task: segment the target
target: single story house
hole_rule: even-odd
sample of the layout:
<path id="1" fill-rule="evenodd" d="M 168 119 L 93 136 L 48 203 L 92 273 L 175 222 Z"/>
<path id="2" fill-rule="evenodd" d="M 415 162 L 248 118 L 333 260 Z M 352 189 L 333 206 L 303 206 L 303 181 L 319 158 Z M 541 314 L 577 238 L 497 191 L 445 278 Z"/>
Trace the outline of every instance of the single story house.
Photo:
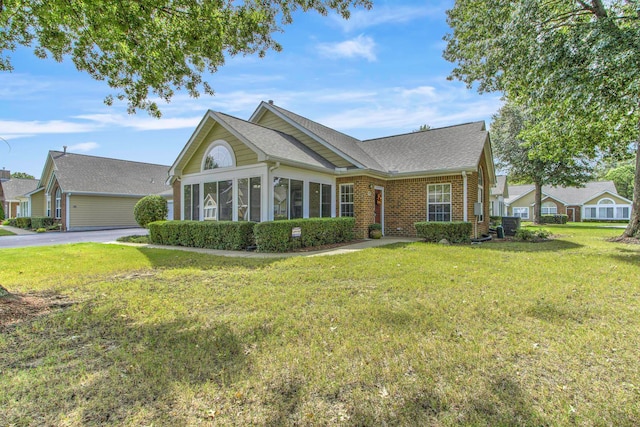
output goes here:
<path id="1" fill-rule="evenodd" d="M 617 194 L 615 186 L 612 181 L 587 182 L 583 187 L 564 187 L 542 186 L 542 214 L 567 214 L 569 221 L 577 222 L 595 220 L 630 220 L 632 205 L 631 201 Z M 505 201 L 508 207 L 508 216 L 515 216 L 527 220 L 533 220 L 533 208 L 535 204 L 534 196 L 535 188 L 533 184 L 509 187 L 509 196 Z"/>
<path id="2" fill-rule="evenodd" d="M 385 235 L 416 236 L 415 221 L 468 221 L 474 224 L 477 233 L 487 233 L 489 225 L 489 190 L 495 183 L 494 166 L 489 134 L 483 121 L 367 140 L 360 140 L 318 123 L 275 105 L 270 101 L 261 103 L 248 121 L 218 112 L 208 111 L 203 118 L 171 167 L 170 176 L 175 204 L 174 220 L 201 220 L 266 221 L 284 219 L 349 216 L 355 217 L 357 238 L 367 237 L 369 224 L 380 224 Z"/>
<path id="3" fill-rule="evenodd" d="M 0 173 L 0 202 L 3 208 L 5 219 L 30 216 L 30 211 L 27 194 L 35 189 L 38 183 L 38 179 L 30 179 L 12 178 L 9 170 L 2 170 Z"/>
<path id="4" fill-rule="evenodd" d="M 168 198 L 172 197 L 165 191 L 170 189 L 167 183 L 169 166 L 77 154 L 67 152 L 65 147 L 64 151 L 49 151 L 37 188 L 29 193 L 32 216 L 41 216 L 52 217 L 60 223 L 64 231 L 77 231 L 137 227 L 133 212 L 135 204 L 146 195 L 163 194 Z"/>
<path id="5" fill-rule="evenodd" d="M 496 185 L 491 188 L 490 197 L 490 208 L 491 216 L 507 216 L 507 207 L 505 201 L 509 196 L 509 188 L 506 175 L 497 175 L 496 178 Z"/>

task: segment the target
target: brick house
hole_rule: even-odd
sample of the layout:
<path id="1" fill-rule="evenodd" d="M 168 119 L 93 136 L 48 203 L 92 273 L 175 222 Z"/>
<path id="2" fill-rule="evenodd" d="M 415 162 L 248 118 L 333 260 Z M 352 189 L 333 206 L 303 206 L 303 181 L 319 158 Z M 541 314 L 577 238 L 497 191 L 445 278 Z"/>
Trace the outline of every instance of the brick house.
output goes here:
<path id="1" fill-rule="evenodd" d="M 38 183 L 37 179 L 12 178 L 9 170 L 0 170 L 0 203 L 3 207 L 4 217 L 8 219 L 23 216 L 30 216 L 27 194 L 36 188 Z"/>
<path id="2" fill-rule="evenodd" d="M 168 175 L 168 166 L 71 153 L 66 151 L 66 146 L 64 151 L 49 151 L 45 163 L 41 177 L 34 190 L 28 193 L 31 216 L 53 217 L 64 231 L 80 231 L 137 227 L 133 212 L 134 207 L 138 200 L 147 195 L 159 194 L 170 200 L 171 196 L 170 189 L 166 182 Z"/>
<path id="3" fill-rule="evenodd" d="M 489 225 L 489 191 L 496 181 L 489 136 L 483 121 L 368 140 L 359 140 L 277 106 L 270 101 L 261 103 L 248 121 L 217 112 L 208 111 L 176 159 L 169 172 L 175 205 L 174 220 L 202 220 L 265 221 L 283 219 L 318 217 L 355 216 L 357 237 L 366 237 L 369 224 L 381 223 L 384 235 L 416 236 L 415 221 L 466 221 L 474 223 L 477 234 L 487 233 Z"/>

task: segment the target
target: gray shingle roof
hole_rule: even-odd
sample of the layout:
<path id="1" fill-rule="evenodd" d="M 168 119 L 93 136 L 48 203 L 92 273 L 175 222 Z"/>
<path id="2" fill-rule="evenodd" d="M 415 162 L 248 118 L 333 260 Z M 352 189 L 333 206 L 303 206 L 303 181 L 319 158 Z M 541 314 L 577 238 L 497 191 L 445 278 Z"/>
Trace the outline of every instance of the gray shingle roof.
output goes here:
<path id="1" fill-rule="evenodd" d="M 1 184 L 3 189 L 4 195 L 4 200 L 17 200 L 18 197 L 23 196 L 28 193 L 36 189 L 38 184 L 39 180 L 35 179 L 26 179 L 12 178 L 11 180 L 2 182 Z"/>
<path id="2" fill-rule="evenodd" d="M 269 104 L 269 106 L 318 137 L 333 147 L 340 152 L 360 163 L 366 168 L 383 171 L 385 169 L 375 159 L 360 146 L 361 141 L 355 138 L 328 127 L 304 117 L 272 104 Z"/>
<path id="3" fill-rule="evenodd" d="M 476 169 L 489 132 L 485 130 L 484 121 L 471 123 L 410 133 L 406 134 L 363 141 L 360 146 L 365 151 L 381 165 L 384 171 L 396 171 L 400 173 L 406 173 L 432 171 Z"/>
<path id="4" fill-rule="evenodd" d="M 543 195 L 547 195 L 570 205 L 579 205 L 584 203 L 601 193 L 607 191 L 615 195 L 618 195 L 615 185 L 612 181 L 597 181 L 586 183 L 584 187 L 562 187 L 542 186 Z M 530 184 L 525 185 L 509 186 L 509 198 L 505 200 L 508 205 L 522 196 L 534 190 L 534 185 Z"/>
<path id="5" fill-rule="evenodd" d="M 65 192 L 94 193 L 121 195 L 145 195 L 161 193 L 171 188 L 165 184 L 168 177 L 169 166 L 137 162 L 54 151 L 50 151 L 49 154 L 53 164 L 56 176 L 60 185 Z"/>
<path id="6" fill-rule="evenodd" d="M 311 166 L 334 169 L 334 165 L 311 150 L 295 138 L 287 134 L 246 121 L 223 113 L 215 113 L 216 118 L 235 130 L 257 148 L 268 156 L 289 160 Z"/>
<path id="7" fill-rule="evenodd" d="M 495 186 L 491 188 L 491 195 L 504 195 L 506 187 L 507 177 L 506 175 L 497 175 L 496 178 L 496 184 Z"/>

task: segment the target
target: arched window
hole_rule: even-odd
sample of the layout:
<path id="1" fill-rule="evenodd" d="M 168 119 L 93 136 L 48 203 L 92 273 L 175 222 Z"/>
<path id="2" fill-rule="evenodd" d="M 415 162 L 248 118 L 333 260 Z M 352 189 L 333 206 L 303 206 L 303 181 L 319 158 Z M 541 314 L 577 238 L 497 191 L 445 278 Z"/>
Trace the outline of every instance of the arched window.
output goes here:
<path id="1" fill-rule="evenodd" d="M 225 141 L 219 140 L 212 143 L 203 159 L 202 170 L 204 171 L 235 166 L 235 158 L 232 149 Z"/>
<path id="2" fill-rule="evenodd" d="M 55 219 L 60 219 L 61 217 L 61 190 L 59 187 L 56 189 L 55 196 Z"/>
<path id="3" fill-rule="evenodd" d="M 557 214 L 557 205 L 552 202 L 548 201 L 541 204 L 541 214 L 546 215 L 553 215 Z"/>
<path id="4" fill-rule="evenodd" d="M 599 200 L 597 204 L 598 204 L 598 219 L 614 219 L 614 207 L 615 203 L 612 199 L 606 198 L 602 198 L 604 199 Z"/>

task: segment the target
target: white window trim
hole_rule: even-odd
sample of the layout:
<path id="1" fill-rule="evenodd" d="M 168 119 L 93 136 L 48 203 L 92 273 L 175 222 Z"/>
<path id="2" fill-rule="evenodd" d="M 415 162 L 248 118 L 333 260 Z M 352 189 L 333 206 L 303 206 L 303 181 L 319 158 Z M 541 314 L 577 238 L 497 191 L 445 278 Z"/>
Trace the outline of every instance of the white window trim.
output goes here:
<path id="1" fill-rule="evenodd" d="M 55 211 L 54 216 L 55 214 L 55 219 L 61 219 L 62 211 L 61 203 L 62 197 L 62 193 L 60 188 L 59 186 L 56 190 L 55 195 Z"/>
<path id="2" fill-rule="evenodd" d="M 427 201 L 426 222 L 450 222 L 453 220 L 452 199 L 452 183 L 434 183 L 432 184 L 427 184 Z M 441 186 L 445 185 L 449 187 L 449 203 L 448 201 L 449 209 L 449 217 L 450 215 L 449 221 L 435 221 L 437 220 L 432 221 L 429 219 L 430 205 L 429 197 L 431 192 L 430 188 L 433 186 Z M 439 202 L 437 203 L 433 203 L 439 205 L 444 205 L 448 202 Z"/>
<path id="3" fill-rule="evenodd" d="M 522 219 L 529 219 L 530 217 L 529 213 L 530 213 L 529 207 L 513 207 L 512 210 L 513 216 L 516 216 L 521 218 Z M 526 216 L 518 215 L 516 215 L 516 209 L 525 211 L 526 212 Z"/>
<path id="4" fill-rule="evenodd" d="M 201 166 L 200 170 L 204 173 L 205 172 L 216 171 L 222 169 L 227 169 L 232 167 L 236 167 L 236 159 L 234 151 L 229 143 L 224 140 L 216 140 L 209 144 L 201 161 Z M 213 169 L 205 169 L 206 160 L 209 154 L 216 146 L 222 146 L 227 149 L 231 157 L 232 165 Z"/>
<path id="5" fill-rule="evenodd" d="M 353 201 L 351 202 L 347 202 L 343 203 L 346 205 L 348 204 L 353 206 L 353 217 L 355 217 L 355 187 L 354 183 L 345 183 L 339 185 L 338 199 L 337 202 L 339 206 L 339 216 L 342 217 L 343 215 L 342 189 L 350 186 L 352 189 L 351 193 L 353 194 Z"/>

